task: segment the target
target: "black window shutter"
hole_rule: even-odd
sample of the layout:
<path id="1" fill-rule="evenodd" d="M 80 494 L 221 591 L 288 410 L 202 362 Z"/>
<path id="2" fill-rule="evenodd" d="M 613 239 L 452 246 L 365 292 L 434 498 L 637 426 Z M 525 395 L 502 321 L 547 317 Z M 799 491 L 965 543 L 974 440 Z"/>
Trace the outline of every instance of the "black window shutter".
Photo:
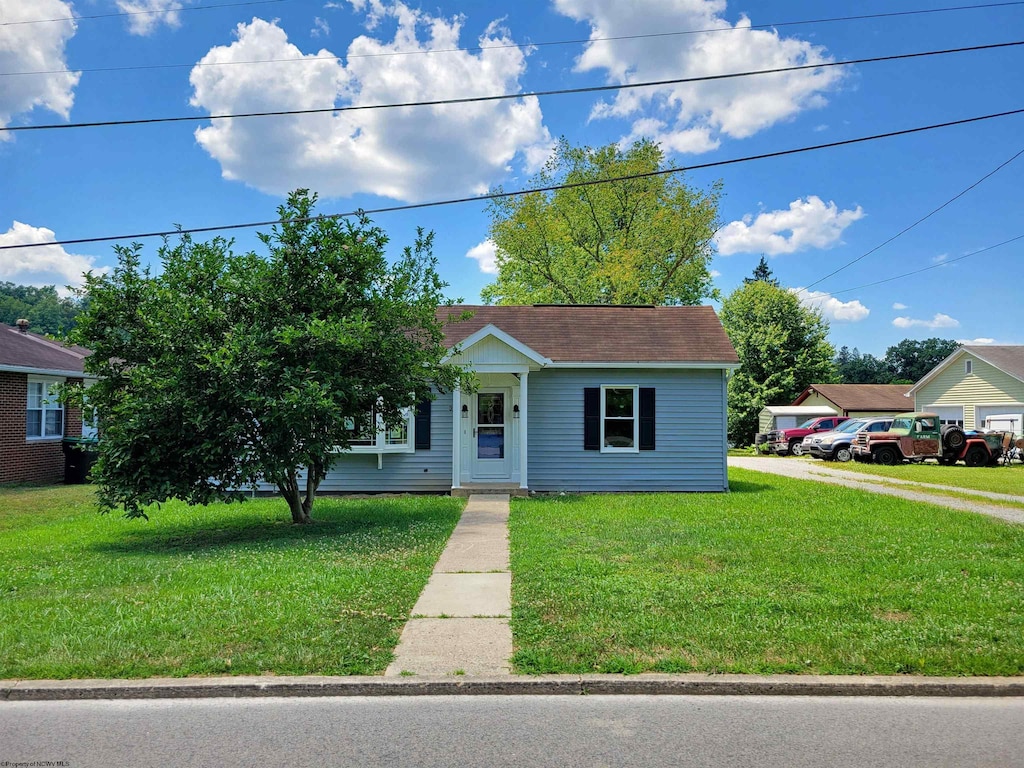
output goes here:
<path id="1" fill-rule="evenodd" d="M 600 450 L 600 387 L 589 388 L 584 388 L 584 450 Z"/>
<path id="2" fill-rule="evenodd" d="M 640 418 L 639 429 L 639 450 L 655 450 L 655 388 L 639 388 L 639 414 Z"/>
<path id="3" fill-rule="evenodd" d="M 431 399 L 425 399 L 417 404 L 415 420 L 415 449 L 430 449 L 431 445 Z"/>

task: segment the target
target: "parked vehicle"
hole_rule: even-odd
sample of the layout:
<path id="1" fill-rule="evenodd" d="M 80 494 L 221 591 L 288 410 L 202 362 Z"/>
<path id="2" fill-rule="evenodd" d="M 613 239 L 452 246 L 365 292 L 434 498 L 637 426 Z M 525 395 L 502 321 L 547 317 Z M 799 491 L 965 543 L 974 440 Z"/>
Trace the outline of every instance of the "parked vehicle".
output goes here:
<path id="1" fill-rule="evenodd" d="M 892 417 L 880 417 L 876 418 L 867 418 L 851 419 L 843 423 L 834 431 L 821 434 L 812 434 L 805 437 L 802 444 L 803 452 L 820 459 L 847 462 L 853 459 L 852 444 L 858 434 L 862 432 L 885 432 L 889 429 L 893 421 Z"/>
<path id="2" fill-rule="evenodd" d="M 889 431 L 880 433 L 860 432 L 853 444 L 854 458 L 859 461 L 870 461 L 886 465 L 898 464 L 905 460 L 916 461 L 935 459 L 942 464 L 951 465 L 962 459 L 967 466 L 981 466 L 997 462 L 1002 453 L 1002 433 L 985 434 L 965 433 L 961 427 L 954 425 L 941 425 L 938 414 L 923 412 L 910 412 L 895 416 Z"/>
<path id="3" fill-rule="evenodd" d="M 795 456 L 803 455 L 802 443 L 804 438 L 810 434 L 827 432 L 835 430 L 839 425 L 849 420 L 846 416 L 830 416 L 813 418 L 806 421 L 798 427 L 774 431 L 768 434 L 768 443 L 771 451 L 781 455 L 791 454 Z"/>

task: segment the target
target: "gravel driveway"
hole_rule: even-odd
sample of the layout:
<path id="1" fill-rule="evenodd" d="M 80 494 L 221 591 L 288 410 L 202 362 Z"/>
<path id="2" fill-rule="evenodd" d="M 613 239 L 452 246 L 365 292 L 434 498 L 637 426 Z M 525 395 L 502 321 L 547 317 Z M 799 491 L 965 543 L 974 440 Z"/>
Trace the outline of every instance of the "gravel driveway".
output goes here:
<path id="1" fill-rule="evenodd" d="M 956 487 L 930 484 L 885 477 L 870 476 L 855 472 L 841 470 L 817 461 L 789 458 L 759 457 L 739 457 L 729 456 L 728 466 L 800 479 L 841 485 L 864 491 L 894 496 L 999 518 L 1011 522 L 1024 524 L 1024 511 L 988 504 L 970 499 L 913 491 L 914 486 L 1011 502 L 1024 505 L 1024 497 L 964 489 Z"/>

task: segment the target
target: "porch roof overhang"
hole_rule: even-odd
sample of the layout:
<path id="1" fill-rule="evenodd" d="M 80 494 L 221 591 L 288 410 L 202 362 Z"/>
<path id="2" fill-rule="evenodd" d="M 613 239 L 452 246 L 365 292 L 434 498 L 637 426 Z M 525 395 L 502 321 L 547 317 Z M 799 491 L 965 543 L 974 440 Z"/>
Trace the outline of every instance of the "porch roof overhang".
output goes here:
<path id="1" fill-rule="evenodd" d="M 453 347 L 444 358 L 445 362 L 462 363 L 481 373 L 489 372 L 524 373 L 552 365 L 552 360 L 546 357 L 493 324 L 488 324 L 472 334 Z M 493 346 L 486 348 L 491 340 L 499 344 L 497 351 Z M 505 354 L 495 354 L 502 346 Z"/>

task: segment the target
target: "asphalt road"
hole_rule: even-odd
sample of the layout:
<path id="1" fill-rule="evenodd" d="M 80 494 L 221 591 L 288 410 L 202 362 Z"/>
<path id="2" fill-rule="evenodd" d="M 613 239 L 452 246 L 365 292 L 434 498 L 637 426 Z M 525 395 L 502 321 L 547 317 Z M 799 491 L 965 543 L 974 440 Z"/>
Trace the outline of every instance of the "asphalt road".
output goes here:
<path id="1" fill-rule="evenodd" d="M 429 766 L 556 766 L 560 768 L 614 766 L 757 766 L 761 768 L 798 768 L 802 766 L 919 767 L 1024 766 L 1024 699 L 617 696 L 556 697 L 548 696 L 381 697 L 94 701 L 0 702 L 0 767 L 62 765 L 68 768 L 174 766 L 230 768 L 236 766 L 395 766 L 399 768 Z"/>

